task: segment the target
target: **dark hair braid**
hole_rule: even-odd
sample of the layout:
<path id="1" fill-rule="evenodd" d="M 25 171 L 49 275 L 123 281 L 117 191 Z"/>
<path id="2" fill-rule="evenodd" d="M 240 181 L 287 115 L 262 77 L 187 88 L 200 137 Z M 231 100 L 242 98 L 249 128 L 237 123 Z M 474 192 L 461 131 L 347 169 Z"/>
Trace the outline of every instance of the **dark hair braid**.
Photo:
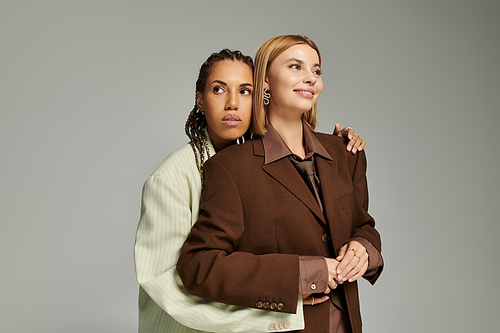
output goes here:
<path id="1" fill-rule="evenodd" d="M 190 144 L 194 152 L 197 166 L 199 171 L 203 189 L 204 185 L 203 163 L 211 156 L 209 151 L 208 142 L 204 129 L 208 125 L 203 111 L 199 110 L 196 104 L 196 93 L 195 94 L 195 104 L 187 119 L 185 127 L 185 131 L 190 140 Z M 212 53 L 202 65 L 201 65 L 198 78 L 196 82 L 196 92 L 199 92 L 203 94 L 205 89 L 207 79 L 211 72 L 212 66 L 219 62 L 226 60 L 239 61 L 249 66 L 253 73 L 253 62 L 251 57 L 243 55 L 240 51 L 232 51 L 228 49 L 224 49 L 217 53 Z"/>

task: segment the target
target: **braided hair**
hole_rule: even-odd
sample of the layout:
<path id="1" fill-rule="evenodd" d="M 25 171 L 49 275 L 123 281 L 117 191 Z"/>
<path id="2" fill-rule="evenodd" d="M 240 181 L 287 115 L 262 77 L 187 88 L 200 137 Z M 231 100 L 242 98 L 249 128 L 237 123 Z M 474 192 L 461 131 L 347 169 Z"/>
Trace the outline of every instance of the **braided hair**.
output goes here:
<path id="1" fill-rule="evenodd" d="M 185 127 L 185 131 L 190 140 L 190 144 L 194 153 L 197 167 L 201 178 L 202 188 L 204 187 L 204 182 L 203 163 L 211 156 L 209 150 L 207 137 L 205 133 L 205 127 L 207 126 L 207 122 L 204 113 L 198 109 L 196 101 L 196 93 L 195 94 L 195 104 L 187 119 Z M 253 62 L 251 57 L 243 55 L 239 50 L 232 51 L 228 49 L 224 49 L 217 53 L 212 53 L 202 65 L 201 65 L 198 78 L 196 82 L 196 92 L 200 92 L 203 95 L 206 85 L 206 81 L 211 72 L 212 66 L 222 61 L 228 60 L 235 61 L 239 61 L 249 66 L 253 73 Z"/>

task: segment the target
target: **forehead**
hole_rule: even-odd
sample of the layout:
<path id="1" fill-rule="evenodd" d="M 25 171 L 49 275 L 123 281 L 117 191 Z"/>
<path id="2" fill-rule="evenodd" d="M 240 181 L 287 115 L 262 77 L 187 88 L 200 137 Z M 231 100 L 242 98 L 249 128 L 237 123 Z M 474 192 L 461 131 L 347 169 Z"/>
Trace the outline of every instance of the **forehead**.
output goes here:
<path id="1" fill-rule="evenodd" d="M 318 54 L 315 49 L 308 45 L 304 44 L 298 44 L 292 46 L 286 50 L 277 57 L 274 62 L 283 63 L 291 59 L 301 60 L 310 64 L 310 65 L 319 64 L 319 58 Z"/>
<path id="2" fill-rule="evenodd" d="M 246 64 L 240 61 L 226 60 L 217 63 L 212 66 L 210 73 L 208 77 L 208 84 L 215 80 L 223 81 L 227 83 L 252 83 L 253 78 L 253 74 L 251 68 Z"/>

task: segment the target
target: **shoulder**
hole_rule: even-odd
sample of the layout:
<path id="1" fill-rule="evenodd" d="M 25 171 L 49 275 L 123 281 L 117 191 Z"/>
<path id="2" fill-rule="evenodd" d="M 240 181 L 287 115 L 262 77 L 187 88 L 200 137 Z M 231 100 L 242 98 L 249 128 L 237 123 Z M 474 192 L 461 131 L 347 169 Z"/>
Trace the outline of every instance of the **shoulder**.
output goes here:
<path id="1" fill-rule="evenodd" d="M 253 145 L 255 141 L 261 139 L 252 139 L 240 145 L 236 144 L 229 146 L 220 151 L 209 159 L 207 161 L 204 166 L 208 166 L 216 164 L 221 164 L 229 166 L 232 165 L 240 165 L 248 162 L 253 156 Z"/>
<path id="2" fill-rule="evenodd" d="M 326 149 L 329 151 L 332 150 L 346 152 L 348 151 L 344 148 L 347 146 L 348 141 L 349 140 L 343 137 L 339 137 L 335 135 L 317 132 L 314 134 L 324 147 Z"/>
<path id="3" fill-rule="evenodd" d="M 197 167 L 194 153 L 190 144 L 188 143 L 179 149 L 171 153 L 156 169 L 152 174 L 150 178 L 159 177 L 163 178 L 169 181 L 176 182 L 183 178 L 195 178 L 199 179 L 199 173 Z"/>
<path id="4" fill-rule="evenodd" d="M 336 158 L 338 160 L 345 160 L 349 162 L 356 162 L 360 158 L 365 159 L 365 154 L 364 150 L 353 154 L 346 149 L 349 139 L 335 135 L 316 132 L 315 135 L 321 143 L 331 156 L 332 158 Z"/>

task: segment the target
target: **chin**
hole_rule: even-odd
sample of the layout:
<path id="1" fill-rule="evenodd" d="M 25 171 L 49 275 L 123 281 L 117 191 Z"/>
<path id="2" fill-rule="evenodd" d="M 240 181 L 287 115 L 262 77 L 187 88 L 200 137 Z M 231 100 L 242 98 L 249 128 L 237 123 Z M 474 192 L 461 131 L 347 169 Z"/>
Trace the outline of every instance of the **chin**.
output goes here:
<path id="1" fill-rule="evenodd" d="M 241 137 L 246 133 L 244 132 L 234 132 L 224 136 L 224 140 L 233 141 L 235 141 Z"/>

